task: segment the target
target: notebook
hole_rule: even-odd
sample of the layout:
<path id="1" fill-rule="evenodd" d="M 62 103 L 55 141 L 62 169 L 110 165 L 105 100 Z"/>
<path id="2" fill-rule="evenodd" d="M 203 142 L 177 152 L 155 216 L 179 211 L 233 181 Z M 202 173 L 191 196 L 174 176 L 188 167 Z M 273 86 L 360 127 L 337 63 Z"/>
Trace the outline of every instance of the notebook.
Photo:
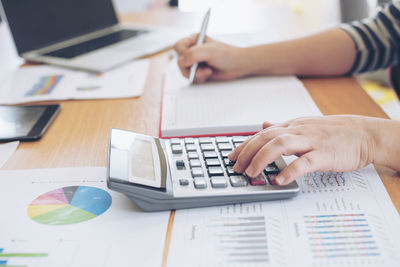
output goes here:
<path id="1" fill-rule="evenodd" d="M 162 108 L 160 133 L 160 137 L 170 137 L 232 135 L 252 134 L 262 129 L 262 122 L 267 121 L 274 123 L 282 122 L 299 117 L 321 115 L 321 113 L 300 80 L 293 76 L 253 77 L 225 82 L 210 82 L 198 85 L 190 85 L 187 79 L 181 75 L 176 63 L 171 63 L 165 74 Z"/>

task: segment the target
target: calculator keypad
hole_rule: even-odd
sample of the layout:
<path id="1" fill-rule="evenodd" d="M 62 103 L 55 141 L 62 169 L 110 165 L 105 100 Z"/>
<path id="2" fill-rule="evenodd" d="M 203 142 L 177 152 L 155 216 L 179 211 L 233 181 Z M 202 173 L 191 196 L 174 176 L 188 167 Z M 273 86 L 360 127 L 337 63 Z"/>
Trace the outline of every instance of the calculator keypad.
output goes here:
<path id="1" fill-rule="evenodd" d="M 275 178 L 280 171 L 277 165 L 273 163 L 267 166 L 264 171 L 258 177 L 250 178 L 244 174 L 236 173 L 233 169 L 234 162 L 229 160 L 228 155 L 232 152 L 234 148 L 246 141 L 247 136 L 234 136 L 232 137 L 220 136 L 213 138 L 209 137 L 193 138 L 183 138 L 185 139 L 174 138 L 169 140 L 171 154 L 177 176 L 177 182 L 180 188 L 193 188 L 200 191 L 209 190 L 222 190 L 229 187 L 234 188 L 255 187 L 276 185 Z"/>

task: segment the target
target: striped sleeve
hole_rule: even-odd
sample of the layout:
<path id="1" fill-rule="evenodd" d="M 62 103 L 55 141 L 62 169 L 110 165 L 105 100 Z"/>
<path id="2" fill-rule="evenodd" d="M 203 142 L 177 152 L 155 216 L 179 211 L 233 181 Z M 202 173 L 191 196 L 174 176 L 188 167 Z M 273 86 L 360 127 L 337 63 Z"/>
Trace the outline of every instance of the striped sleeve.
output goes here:
<path id="1" fill-rule="evenodd" d="M 356 57 L 352 67 L 348 74 L 354 74 L 366 72 L 384 68 L 395 65 L 399 63 L 400 47 L 400 0 L 396 0 L 391 3 L 386 5 L 379 9 L 374 17 L 341 25 L 341 28 L 347 32 L 353 39 L 356 47 Z"/>

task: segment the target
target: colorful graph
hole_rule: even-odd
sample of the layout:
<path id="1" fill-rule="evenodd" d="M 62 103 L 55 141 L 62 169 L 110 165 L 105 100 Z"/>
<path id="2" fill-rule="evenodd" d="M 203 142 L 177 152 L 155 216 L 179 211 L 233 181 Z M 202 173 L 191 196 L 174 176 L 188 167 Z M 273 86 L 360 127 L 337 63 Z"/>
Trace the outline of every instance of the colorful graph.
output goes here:
<path id="1" fill-rule="evenodd" d="M 77 87 L 77 90 L 80 91 L 92 91 L 97 90 L 101 88 L 101 86 L 80 86 L 82 87 Z"/>
<path id="2" fill-rule="evenodd" d="M 336 172 L 315 172 L 307 174 L 303 178 L 300 182 L 303 193 L 308 192 L 325 192 L 350 191 L 354 190 L 359 191 L 369 191 L 369 186 L 368 181 L 365 180 L 358 170 L 350 173 Z"/>
<path id="3" fill-rule="evenodd" d="M 36 82 L 32 88 L 25 93 L 25 96 L 31 96 L 46 95 L 52 93 L 52 92 L 56 87 L 59 83 L 63 77 L 63 75 L 47 75 L 49 76 L 44 76 L 40 77 L 38 81 Z"/>
<path id="4" fill-rule="evenodd" d="M 304 216 L 304 220 L 313 259 L 334 259 L 343 258 L 366 257 L 375 257 L 381 254 L 365 214 L 342 214 L 328 215 Z"/>
<path id="5" fill-rule="evenodd" d="M 70 186 L 54 190 L 41 195 L 31 202 L 28 208 L 28 216 L 33 220 L 41 224 L 56 225 L 65 225 L 83 222 L 94 218 L 104 213 L 110 206 L 112 202 L 111 196 L 105 191 L 97 187 L 79 186 Z"/>
<path id="6" fill-rule="evenodd" d="M 24 265 L 15 265 L 11 263 L 15 261 L 17 260 L 28 261 L 29 261 L 30 258 L 43 258 L 48 257 L 48 253 L 27 252 L 8 251 L 3 248 L 0 248 L 0 266 L 26 266 Z"/>

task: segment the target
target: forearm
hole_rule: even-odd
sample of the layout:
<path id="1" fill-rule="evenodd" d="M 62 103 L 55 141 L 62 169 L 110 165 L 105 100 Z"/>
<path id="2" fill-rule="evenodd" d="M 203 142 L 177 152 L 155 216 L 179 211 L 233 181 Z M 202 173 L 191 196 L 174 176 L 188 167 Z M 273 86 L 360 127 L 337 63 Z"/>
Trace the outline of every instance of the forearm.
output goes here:
<path id="1" fill-rule="evenodd" d="M 367 132 L 370 132 L 372 134 L 373 142 L 373 163 L 387 166 L 397 171 L 400 171 L 400 121 L 371 118 L 368 118 L 367 126 Z"/>
<path id="2" fill-rule="evenodd" d="M 344 30 L 338 29 L 332 29 L 317 34 L 289 41 L 246 48 L 242 51 L 243 57 L 242 67 L 245 71 L 245 75 L 280 75 L 293 74 L 301 76 L 327 76 L 342 75 L 348 72 L 351 68 L 354 62 L 356 54 L 355 46 L 353 40 Z"/>

